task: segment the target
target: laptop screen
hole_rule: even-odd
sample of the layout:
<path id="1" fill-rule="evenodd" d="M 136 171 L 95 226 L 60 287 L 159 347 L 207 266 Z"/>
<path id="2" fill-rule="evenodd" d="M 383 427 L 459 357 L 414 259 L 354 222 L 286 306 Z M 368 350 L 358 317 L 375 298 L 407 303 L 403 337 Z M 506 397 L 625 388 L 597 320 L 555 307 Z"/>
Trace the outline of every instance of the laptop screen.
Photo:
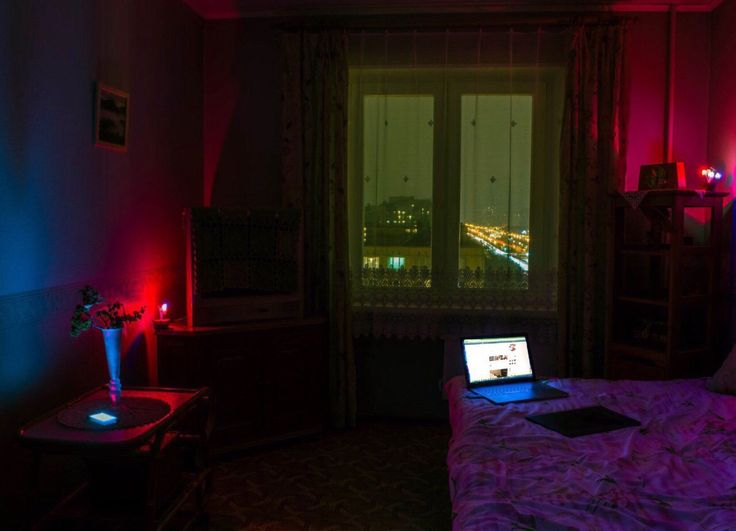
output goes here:
<path id="1" fill-rule="evenodd" d="M 515 336 L 511 337 L 479 338 L 463 339 L 463 350 L 469 386 L 490 383 L 500 383 L 522 379 L 533 379 L 533 372 L 526 337 L 522 336 Z"/>

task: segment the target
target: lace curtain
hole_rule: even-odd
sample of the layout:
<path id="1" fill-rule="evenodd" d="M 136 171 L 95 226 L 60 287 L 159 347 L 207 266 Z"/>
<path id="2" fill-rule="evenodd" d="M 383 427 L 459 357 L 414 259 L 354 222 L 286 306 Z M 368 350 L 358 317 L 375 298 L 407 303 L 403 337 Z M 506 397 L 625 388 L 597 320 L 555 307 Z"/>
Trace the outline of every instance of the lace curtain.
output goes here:
<path id="1" fill-rule="evenodd" d="M 352 303 L 356 320 L 356 332 L 377 335 L 436 337 L 453 327 L 441 315 L 535 314 L 553 322 L 557 306 L 559 139 L 564 91 L 564 69 L 570 38 L 568 29 L 525 26 L 514 29 L 430 32 L 417 31 L 353 33 L 349 35 L 350 95 L 348 215 Z M 432 324 L 423 327 L 421 321 L 431 314 Z"/>

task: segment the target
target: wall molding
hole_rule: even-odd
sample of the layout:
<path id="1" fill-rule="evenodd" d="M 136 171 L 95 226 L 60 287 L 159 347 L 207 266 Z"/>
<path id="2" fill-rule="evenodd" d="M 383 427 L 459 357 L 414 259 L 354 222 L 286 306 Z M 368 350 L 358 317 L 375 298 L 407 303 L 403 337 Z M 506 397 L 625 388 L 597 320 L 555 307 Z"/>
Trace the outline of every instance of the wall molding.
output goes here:
<path id="1" fill-rule="evenodd" d="M 161 286 L 170 285 L 171 281 L 184 278 L 184 266 L 167 266 L 160 268 L 138 271 L 126 277 L 101 277 L 85 282 L 54 286 L 37 290 L 22 292 L 0 296 L 0 332 L 32 323 L 44 321 L 61 311 L 71 316 L 71 312 L 79 301 L 78 291 L 87 284 L 93 285 L 110 299 L 117 298 L 125 300 L 141 299 L 145 292 L 145 287 L 154 284 Z M 180 289 L 184 290 L 183 282 Z"/>

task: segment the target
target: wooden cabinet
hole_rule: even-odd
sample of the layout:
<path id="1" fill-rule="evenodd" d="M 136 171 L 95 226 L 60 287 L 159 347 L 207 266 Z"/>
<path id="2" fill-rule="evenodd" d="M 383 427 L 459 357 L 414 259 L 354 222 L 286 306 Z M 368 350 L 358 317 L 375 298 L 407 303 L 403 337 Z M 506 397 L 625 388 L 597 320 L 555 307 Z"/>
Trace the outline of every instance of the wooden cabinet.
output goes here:
<path id="1" fill-rule="evenodd" d="M 644 197 L 625 198 L 618 195 L 614 200 L 613 231 L 611 261 L 612 280 L 610 284 L 607 353 L 608 376 L 614 378 L 661 379 L 703 375 L 712 372 L 715 316 L 718 295 L 723 194 L 698 192 L 691 190 L 648 191 Z M 630 200 L 642 199 L 638 205 L 633 205 Z"/>
<path id="2" fill-rule="evenodd" d="M 216 452 L 243 448 L 321 431 L 325 422 L 327 407 L 327 330 L 325 321 L 321 319 L 274 321 L 237 325 L 188 328 L 175 327 L 157 332 L 159 384 L 165 386 L 209 386 L 213 395 L 215 424 L 210 446 Z"/>

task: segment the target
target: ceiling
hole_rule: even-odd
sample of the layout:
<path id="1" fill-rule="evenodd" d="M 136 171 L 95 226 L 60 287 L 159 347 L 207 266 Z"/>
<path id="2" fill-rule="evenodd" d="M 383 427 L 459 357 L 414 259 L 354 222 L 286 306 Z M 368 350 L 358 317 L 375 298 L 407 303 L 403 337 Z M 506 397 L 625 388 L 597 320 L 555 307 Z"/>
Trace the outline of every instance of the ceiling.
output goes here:
<path id="1" fill-rule="evenodd" d="M 680 11 L 713 11 L 723 0 L 569 0 L 565 1 L 545 0 L 182 0 L 204 19 L 222 19 L 247 17 L 305 15 L 334 15 L 432 13 L 472 13 L 515 12 L 522 13 L 535 12 L 539 13 L 597 11 L 630 12 L 665 11 L 674 8 Z"/>

